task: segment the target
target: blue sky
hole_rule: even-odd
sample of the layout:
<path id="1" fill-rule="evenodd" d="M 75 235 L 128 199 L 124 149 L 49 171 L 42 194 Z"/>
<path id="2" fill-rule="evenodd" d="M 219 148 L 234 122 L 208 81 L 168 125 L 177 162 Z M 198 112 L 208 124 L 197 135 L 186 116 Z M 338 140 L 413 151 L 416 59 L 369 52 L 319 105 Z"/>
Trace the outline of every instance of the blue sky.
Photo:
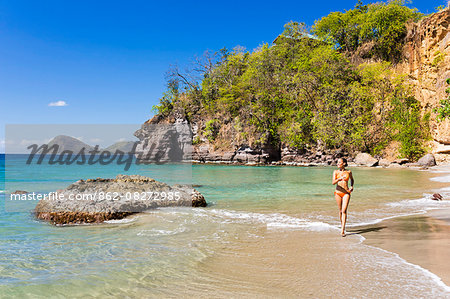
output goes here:
<path id="1" fill-rule="evenodd" d="M 270 43 L 283 29 L 283 25 L 291 20 L 304 22 L 310 26 L 318 19 L 330 12 L 352 8 L 357 1 L 216 1 L 154 1 L 18 1 L 0 1 L 0 152 L 3 152 L 5 124 L 131 124 L 142 123 L 152 116 L 151 107 L 157 103 L 165 88 L 164 74 L 172 64 L 188 65 L 195 56 L 200 56 L 206 50 L 216 51 L 223 47 L 232 48 L 239 45 L 251 50 L 264 43 Z M 425 13 L 433 13 L 435 7 L 447 3 L 443 0 L 421 1 L 408 4 Z"/>

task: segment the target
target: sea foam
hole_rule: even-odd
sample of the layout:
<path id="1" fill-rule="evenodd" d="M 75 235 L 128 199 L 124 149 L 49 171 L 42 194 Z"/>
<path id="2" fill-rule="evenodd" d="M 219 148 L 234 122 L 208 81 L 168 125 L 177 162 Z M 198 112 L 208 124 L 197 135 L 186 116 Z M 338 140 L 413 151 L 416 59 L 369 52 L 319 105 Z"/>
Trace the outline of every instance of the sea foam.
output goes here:
<path id="1" fill-rule="evenodd" d="M 448 176 L 443 176 L 431 178 L 430 180 L 438 182 L 450 182 L 450 175 L 446 175 Z"/>
<path id="2" fill-rule="evenodd" d="M 222 218 L 222 221 L 226 223 L 232 222 L 245 223 L 258 223 L 265 224 L 270 229 L 283 228 L 300 229 L 312 231 L 322 231 L 337 230 L 337 227 L 324 222 L 316 221 L 312 221 L 307 219 L 299 218 L 279 213 L 274 213 L 268 214 L 249 212 L 244 212 L 229 210 L 223 210 L 213 209 L 208 211 L 214 216 Z"/>

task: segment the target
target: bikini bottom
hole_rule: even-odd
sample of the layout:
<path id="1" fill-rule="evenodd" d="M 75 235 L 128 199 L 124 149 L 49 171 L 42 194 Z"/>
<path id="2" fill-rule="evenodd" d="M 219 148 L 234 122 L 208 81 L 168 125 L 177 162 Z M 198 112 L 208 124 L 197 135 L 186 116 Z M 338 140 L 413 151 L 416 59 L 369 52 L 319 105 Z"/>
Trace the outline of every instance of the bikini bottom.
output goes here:
<path id="1" fill-rule="evenodd" d="M 351 193 L 347 193 L 339 191 L 336 190 L 334 193 L 336 195 L 340 196 L 342 198 L 345 196 L 343 195 L 349 194 Z"/>

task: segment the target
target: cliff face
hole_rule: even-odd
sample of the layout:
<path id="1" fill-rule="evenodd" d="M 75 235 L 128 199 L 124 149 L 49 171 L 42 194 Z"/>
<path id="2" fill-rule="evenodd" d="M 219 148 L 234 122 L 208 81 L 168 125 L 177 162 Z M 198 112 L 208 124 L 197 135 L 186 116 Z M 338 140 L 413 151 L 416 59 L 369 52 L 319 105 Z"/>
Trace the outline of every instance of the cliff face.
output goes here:
<path id="1" fill-rule="evenodd" d="M 450 8 L 448 8 L 416 23 L 408 25 L 408 32 L 404 49 L 404 54 L 406 58 L 406 62 L 399 66 L 399 70 L 408 75 L 413 85 L 416 99 L 420 101 L 425 111 L 429 111 L 439 105 L 439 101 L 447 97 L 445 90 L 448 86 L 445 79 L 450 78 Z M 436 147 L 440 145 L 450 145 L 450 119 L 440 122 L 436 121 L 435 113 L 431 113 L 430 126 L 433 139 L 437 142 Z"/>

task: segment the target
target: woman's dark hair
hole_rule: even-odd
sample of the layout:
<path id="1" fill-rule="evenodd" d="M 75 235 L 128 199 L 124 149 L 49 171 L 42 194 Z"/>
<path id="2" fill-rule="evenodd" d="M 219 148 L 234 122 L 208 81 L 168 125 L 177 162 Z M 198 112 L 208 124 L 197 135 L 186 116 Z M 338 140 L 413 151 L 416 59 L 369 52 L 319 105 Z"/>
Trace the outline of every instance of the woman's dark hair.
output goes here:
<path id="1" fill-rule="evenodd" d="M 338 158 L 341 159 L 343 162 L 345 167 L 349 166 L 348 165 L 347 160 L 346 158 Z"/>

